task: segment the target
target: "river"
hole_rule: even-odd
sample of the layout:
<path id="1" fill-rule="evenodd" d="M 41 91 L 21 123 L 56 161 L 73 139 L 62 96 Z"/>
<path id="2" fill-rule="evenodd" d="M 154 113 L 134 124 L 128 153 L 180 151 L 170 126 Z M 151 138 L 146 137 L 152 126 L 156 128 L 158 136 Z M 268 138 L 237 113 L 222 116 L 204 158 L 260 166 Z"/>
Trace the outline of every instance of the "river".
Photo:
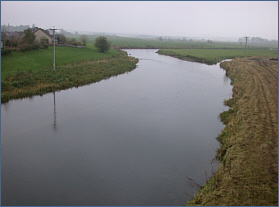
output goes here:
<path id="1" fill-rule="evenodd" d="M 185 193 L 192 195 L 198 191 L 187 184 L 187 179 L 191 178 L 200 185 L 204 185 L 207 179 L 216 168 L 217 164 L 211 164 L 219 145 L 215 138 L 225 126 L 218 119 L 218 114 L 227 109 L 223 104 L 224 99 L 231 98 L 232 88 L 224 70 L 220 69 L 219 64 L 210 66 L 203 64 L 185 61 L 157 54 L 155 50 L 125 50 L 132 56 L 139 58 L 139 62 L 136 69 L 131 72 L 114 77 L 90 85 L 20 100 L 14 100 L 1 105 L 1 169 L 2 205 L 16 205 L 77 206 L 146 205 L 150 206 L 185 205 L 190 198 Z"/>

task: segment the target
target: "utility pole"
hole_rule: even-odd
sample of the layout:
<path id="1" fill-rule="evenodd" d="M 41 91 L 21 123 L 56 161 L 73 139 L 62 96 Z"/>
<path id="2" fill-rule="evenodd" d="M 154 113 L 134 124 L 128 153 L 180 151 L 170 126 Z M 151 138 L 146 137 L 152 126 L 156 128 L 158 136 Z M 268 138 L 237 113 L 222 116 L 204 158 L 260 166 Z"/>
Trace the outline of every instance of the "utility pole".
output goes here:
<path id="1" fill-rule="evenodd" d="M 59 30 L 57 29 L 55 29 L 53 25 L 53 29 L 49 29 L 53 31 L 53 45 L 54 43 L 53 47 L 54 51 L 53 49 L 53 73 L 55 70 L 55 30 Z"/>
<path id="2" fill-rule="evenodd" d="M 246 60 L 246 53 L 247 41 L 249 37 L 245 36 L 247 37 L 243 37 L 246 39 L 245 48 L 245 56 L 244 63 Z"/>

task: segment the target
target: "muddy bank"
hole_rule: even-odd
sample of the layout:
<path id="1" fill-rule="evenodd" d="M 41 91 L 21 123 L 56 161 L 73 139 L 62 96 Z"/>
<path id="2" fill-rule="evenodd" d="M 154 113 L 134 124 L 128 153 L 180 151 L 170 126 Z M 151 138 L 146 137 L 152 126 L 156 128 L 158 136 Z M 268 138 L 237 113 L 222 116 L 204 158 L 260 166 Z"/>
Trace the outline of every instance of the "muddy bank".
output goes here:
<path id="1" fill-rule="evenodd" d="M 229 106 L 230 110 L 223 112 L 220 116 L 226 126 L 217 138 L 221 145 L 216 156 L 220 161 L 220 165 L 217 171 L 211 178 L 206 185 L 201 188 L 198 194 L 188 205 L 202 205 L 209 206 L 213 205 L 228 206 L 258 205 L 263 206 L 273 205 L 278 206 L 278 60 L 263 60 L 255 58 L 251 58 L 246 60 L 238 58 L 232 61 L 221 63 L 221 67 L 227 71 L 227 75 L 231 78 L 233 86 L 233 98 L 224 102 Z"/>

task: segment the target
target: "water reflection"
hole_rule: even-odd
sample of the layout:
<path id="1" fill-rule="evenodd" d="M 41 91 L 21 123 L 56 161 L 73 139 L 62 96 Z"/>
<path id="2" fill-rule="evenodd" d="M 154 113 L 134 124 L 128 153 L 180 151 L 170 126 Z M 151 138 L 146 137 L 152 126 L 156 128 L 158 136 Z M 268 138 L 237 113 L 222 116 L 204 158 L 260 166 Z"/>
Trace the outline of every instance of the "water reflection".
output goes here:
<path id="1" fill-rule="evenodd" d="M 56 103 L 55 92 L 53 92 L 54 107 L 53 110 L 53 128 L 55 132 L 57 130 L 57 126 L 56 113 Z"/>

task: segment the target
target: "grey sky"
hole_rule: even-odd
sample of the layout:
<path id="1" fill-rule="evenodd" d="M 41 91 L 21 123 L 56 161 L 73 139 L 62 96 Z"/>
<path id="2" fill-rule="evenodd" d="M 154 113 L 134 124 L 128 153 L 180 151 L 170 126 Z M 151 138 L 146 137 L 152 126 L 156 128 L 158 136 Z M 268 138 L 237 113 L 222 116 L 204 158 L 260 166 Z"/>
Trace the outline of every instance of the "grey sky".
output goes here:
<path id="1" fill-rule="evenodd" d="M 167 36 L 204 37 L 242 37 L 246 35 L 252 37 L 261 37 L 269 39 L 278 39 L 278 1 L 174 1 L 88 1 L 8 1 L 1 1 L 1 24 L 20 25 L 32 25 L 34 22 L 36 26 L 46 29 L 54 27 L 68 30 L 121 33 L 128 34 L 141 34 Z"/>

